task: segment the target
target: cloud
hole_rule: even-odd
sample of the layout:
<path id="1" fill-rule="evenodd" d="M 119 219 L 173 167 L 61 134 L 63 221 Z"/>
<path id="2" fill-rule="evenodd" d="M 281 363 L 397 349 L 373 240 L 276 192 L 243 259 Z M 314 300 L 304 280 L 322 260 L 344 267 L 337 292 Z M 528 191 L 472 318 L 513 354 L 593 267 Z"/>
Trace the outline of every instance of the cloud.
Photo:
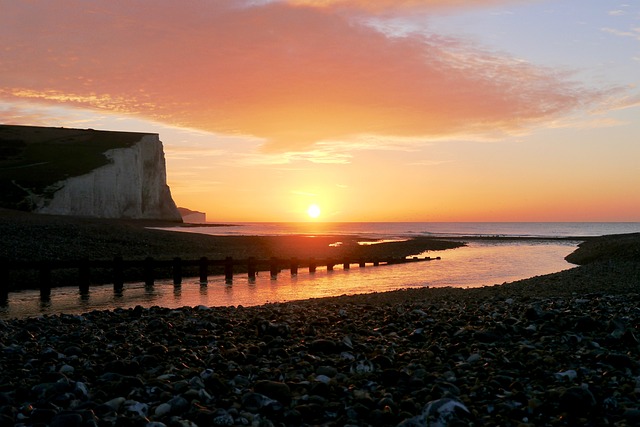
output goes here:
<path id="1" fill-rule="evenodd" d="M 621 37 L 627 37 L 632 38 L 638 41 L 640 41 L 640 27 L 633 28 L 629 31 L 624 31 L 607 27 L 601 29 L 603 30 L 601 31 L 605 32 Z"/>
<path id="2" fill-rule="evenodd" d="M 359 8 L 372 11 L 379 11 L 399 9 L 413 9 L 458 8 L 479 7 L 503 3 L 531 3 L 531 0 L 378 0 L 374 1 L 366 0 L 284 0 L 290 4 L 324 8 L 331 7 L 338 7 Z"/>
<path id="3" fill-rule="evenodd" d="M 399 38 L 385 34 L 334 8 L 303 7 L 280 2 L 194 1 L 100 1 L 62 0 L 55 2 L 5 2 L 0 20 L 0 76 L 0 102 L 30 101 L 53 105 L 75 106 L 135 116 L 168 124 L 230 135 L 264 137 L 266 150 L 274 152 L 303 152 L 322 142 L 347 140 L 359 135 L 391 135 L 395 137 L 436 139 L 458 134 L 479 135 L 521 132 L 532 124 L 548 121 L 598 101 L 607 94 L 580 86 L 564 73 L 523 62 L 506 55 L 489 51 L 463 40 L 431 34 L 407 34 Z M 403 5 L 441 6 L 443 1 L 407 1 Z M 367 5 L 374 2 L 336 1 L 330 3 Z M 319 154 L 314 161 L 334 161 Z M 375 2 L 390 7 L 398 2 Z"/>

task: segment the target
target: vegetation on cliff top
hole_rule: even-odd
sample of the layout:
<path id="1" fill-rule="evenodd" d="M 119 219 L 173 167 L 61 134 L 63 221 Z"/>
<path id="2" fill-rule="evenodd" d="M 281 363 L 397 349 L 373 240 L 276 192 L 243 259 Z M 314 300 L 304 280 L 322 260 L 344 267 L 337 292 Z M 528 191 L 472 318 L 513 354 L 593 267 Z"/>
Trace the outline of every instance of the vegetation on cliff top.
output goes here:
<path id="1" fill-rule="evenodd" d="M 127 132 L 118 132 L 57 128 L 0 125 L 0 207 L 28 211 L 33 210 L 33 196 L 49 198 L 56 189 L 51 187 L 58 181 L 86 174 L 97 168 L 109 163 L 109 159 L 104 154 L 108 149 L 127 148 L 139 141 L 144 134 Z"/>

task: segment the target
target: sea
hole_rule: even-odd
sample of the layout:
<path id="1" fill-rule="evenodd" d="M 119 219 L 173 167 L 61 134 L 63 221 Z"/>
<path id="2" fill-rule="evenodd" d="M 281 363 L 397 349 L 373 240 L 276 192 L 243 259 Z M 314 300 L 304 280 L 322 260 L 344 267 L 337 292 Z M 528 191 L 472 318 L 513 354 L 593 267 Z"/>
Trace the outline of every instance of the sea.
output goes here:
<path id="1" fill-rule="evenodd" d="M 418 253 L 410 256 L 440 258 L 425 262 L 389 265 L 343 268 L 339 265 L 332 271 L 319 267 L 314 274 L 301 268 L 295 276 L 284 270 L 274 279 L 267 272 L 259 273 L 254 282 L 245 275 L 236 275 L 230 285 L 223 276 L 210 276 L 207 284 L 201 284 L 198 277 L 185 278 L 180 286 L 174 286 L 171 280 L 158 280 L 152 288 L 142 283 L 126 283 L 122 294 L 115 294 L 112 285 L 91 286 L 89 294 L 82 295 L 77 288 L 72 286 L 53 289 L 48 300 L 42 301 L 38 291 L 11 292 L 6 303 L 0 305 L 0 319 L 37 317 L 45 315 L 78 314 L 95 310 L 109 310 L 121 308 L 160 306 L 171 308 L 203 306 L 251 306 L 315 298 L 389 291 L 408 288 L 449 286 L 467 288 L 495 285 L 575 268 L 563 258 L 575 250 L 584 237 L 640 232 L 640 222 L 597 223 L 593 222 L 564 223 L 472 222 L 457 223 L 413 222 L 365 222 L 333 223 L 306 222 L 302 223 L 252 223 L 214 224 L 195 227 L 174 227 L 170 231 L 222 235 L 276 236 L 280 235 L 331 236 L 358 236 L 363 238 L 363 244 L 371 244 L 371 239 L 381 242 L 424 236 L 440 237 L 465 242 L 466 246 L 455 249 Z M 504 239 L 481 239 L 484 237 L 501 237 Z"/>

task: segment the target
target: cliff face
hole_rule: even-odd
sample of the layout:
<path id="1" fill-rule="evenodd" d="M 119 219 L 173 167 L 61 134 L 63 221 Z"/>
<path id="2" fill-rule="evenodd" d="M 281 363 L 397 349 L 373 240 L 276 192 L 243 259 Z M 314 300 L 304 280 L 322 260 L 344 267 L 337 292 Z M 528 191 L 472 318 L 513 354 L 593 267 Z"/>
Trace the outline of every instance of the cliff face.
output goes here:
<path id="1" fill-rule="evenodd" d="M 0 125 L 0 208 L 28 211 L 39 213 L 107 218 L 155 219 L 181 222 L 181 216 L 172 198 L 166 182 L 166 170 L 162 144 L 157 134 L 23 126 Z"/>
<path id="2" fill-rule="evenodd" d="M 133 147 L 113 149 L 104 153 L 111 163 L 98 168 L 87 174 L 58 182 L 49 190 L 55 190 L 52 200 L 43 203 L 35 212 L 50 214 L 115 218 L 159 219 L 174 221 L 181 221 L 181 216 L 171 196 L 170 190 L 166 183 L 166 169 L 162 144 L 157 135 L 145 135 Z"/>

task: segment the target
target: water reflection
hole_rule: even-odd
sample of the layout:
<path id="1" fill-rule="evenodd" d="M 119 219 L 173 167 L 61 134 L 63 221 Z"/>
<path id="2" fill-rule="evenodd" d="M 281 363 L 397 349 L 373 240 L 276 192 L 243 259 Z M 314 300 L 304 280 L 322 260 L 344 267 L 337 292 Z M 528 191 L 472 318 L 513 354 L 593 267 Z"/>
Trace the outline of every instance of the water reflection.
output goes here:
<path id="1" fill-rule="evenodd" d="M 244 275 L 234 275 L 232 285 L 225 283 L 225 276 L 210 276 L 207 284 L 200 284 L 199 278 L 185 279 L 181 285 L 174 286 L 171 279 L 156 282 L 155 286 L 147 286 L 143 283 L 126 284 L 121 292 L 114 292 L 114 285 L 92 286 L 89 294 L 80 294 L 77 287 L 53 289 L 47 301 L 40 301 L 39 291 L 10 292 L 8 304 L 0 308 L 0 318 L 20 317 L 59 313 L 78 313 L 99 309 L 112 309 L 118 307 L 150 306 L 158 305 L 172 308 L 203 305 L 212 306 L 251 305 L 348 294 L 381 292 L 410 287 L 435 286 L 471 287 L 498 284 L 572 268 L 563 258 L 575 249 L 576 242 L 529 242 L 525 243 L 472 243 L 467 247 L 440 252 L 423 253 L 418 256 L 442 256 L 441 260 L 373 267 L 369 265 L 362 267 L 355 265 L 345 270 L 340 263 L 332 270 L 319 266 L 314 274 L 300 268 L 297 275 L 292 275 L 285 269 L 275 279 L 266 271 L 251 279 Z"/>

